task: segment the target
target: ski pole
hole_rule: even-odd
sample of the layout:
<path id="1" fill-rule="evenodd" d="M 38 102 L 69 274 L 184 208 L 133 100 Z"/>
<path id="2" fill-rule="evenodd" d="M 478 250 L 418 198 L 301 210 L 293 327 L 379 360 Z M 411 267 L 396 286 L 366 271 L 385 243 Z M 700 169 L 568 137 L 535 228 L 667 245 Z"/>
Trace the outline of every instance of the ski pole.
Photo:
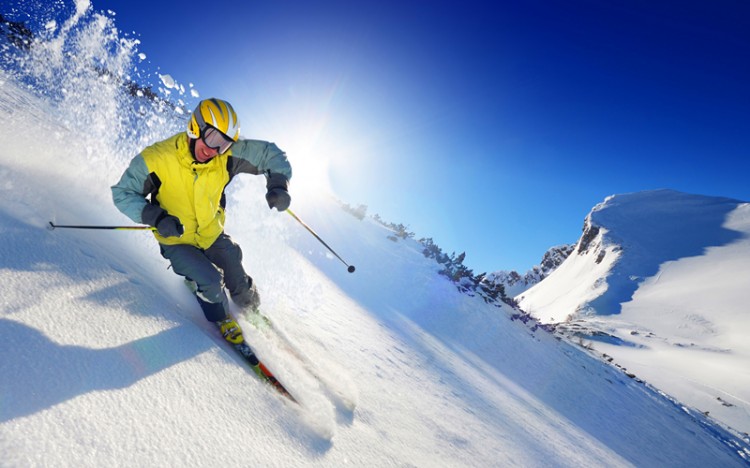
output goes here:
<path id="1" fill-rule="evenodd" d="M 84 229 L 111 230 L 155 230 L 156 228 L 149 226 L 109 226 L 87 225 L 57 225 L 50 221 L 49 224 L 49 229 L 53 230 L 57 228 Z"/>
<path id="2" fill-rule="evenodd" d="M 349 273 L 353 273 L 355 271 L 355 267 L 353 265 L 349 265 L 329 246 L 322 239 L 317 233 L 304 222 L 293 212 L 289 208 L 285 211 L 288 213 L 304 227 L 322 244 L 345 265 L 348 267 L 347 270 Z"/>

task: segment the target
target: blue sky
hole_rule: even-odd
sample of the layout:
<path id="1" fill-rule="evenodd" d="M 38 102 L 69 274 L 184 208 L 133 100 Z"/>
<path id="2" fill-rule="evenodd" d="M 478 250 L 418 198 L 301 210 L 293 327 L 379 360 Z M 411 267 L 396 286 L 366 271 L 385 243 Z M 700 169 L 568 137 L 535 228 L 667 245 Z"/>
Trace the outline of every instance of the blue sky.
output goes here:
<path id="1" fill-rule="evenodd" d="M 405 223 L 418 237 L 431 237 L 446 253 L 467 251 L 466 265 L 478 272 L 505 269 L 524 271 L 537 263 L 548 247 L 578 240 L 585 215 L 609 194 L 663 188 L 750 200 L 750 4 L 744 1 L 597 1 L 593 0 L 500 2 L 331 1 L 159 2 L 92 0 L 94 10 L 113 9 L 117 26 L 141 40 L 140 51 L 148 56 L 144 67 L 167 73 L 182 84 L 193 83 L 202 96 L 230 99 L 240 113 L 245 137 L 272 140 L 288 152 L 297 170 L 291 194 L 302 194 L 322 182 L 348 204 L 365 204 L 388 221 Z"/>

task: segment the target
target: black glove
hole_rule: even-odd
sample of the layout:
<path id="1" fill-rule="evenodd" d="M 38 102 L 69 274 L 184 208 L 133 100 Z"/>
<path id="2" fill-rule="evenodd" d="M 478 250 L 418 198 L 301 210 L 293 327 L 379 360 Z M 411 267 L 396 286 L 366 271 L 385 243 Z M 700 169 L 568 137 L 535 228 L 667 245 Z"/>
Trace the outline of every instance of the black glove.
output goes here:
<path id="1" fill-rule="evenodd" d="M 167 215 L 157 222 L 156 226 L 155 226 L 159 234 L 163 237 L 181 237 L 184 232 L 184 228 L 180 221 L 177 217 L 171 215 Z"/>
<path id="2" fill-rule="evenodd" d="M 142 211 L 142 220 L 143 222 L 156 228 L 159 234 L 163 237 L 180 237 L 184 233 L 184 229 L 180 221 L 177 217 L 170 215 L 163 209 L 155 205 L 147 204 Z"/>
<path id="3" fill-rule="evenodd" d="M 278 187 L 276 188 L 269 189 L 266 195 L 266 199 L 270 209 L 275 207 L 279 212 L 286 211 L 289 207 L 291 202 L 291 198 L 287 190 L 283 188 Z"/>

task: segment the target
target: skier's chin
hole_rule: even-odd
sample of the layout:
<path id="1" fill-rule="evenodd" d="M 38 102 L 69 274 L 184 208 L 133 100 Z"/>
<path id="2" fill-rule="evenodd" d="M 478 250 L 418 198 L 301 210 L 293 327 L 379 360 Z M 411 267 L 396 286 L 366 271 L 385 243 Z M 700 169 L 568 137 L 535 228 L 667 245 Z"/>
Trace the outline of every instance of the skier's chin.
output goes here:
<path id="1" fill-rule="evenodd" d="M 215 156 L 217 155 L 213 154 L 207 154 L 199 150 L 197 150 L 195 156 L 196 161 L 200 163 L 205 163 L 209 161 Z"/>

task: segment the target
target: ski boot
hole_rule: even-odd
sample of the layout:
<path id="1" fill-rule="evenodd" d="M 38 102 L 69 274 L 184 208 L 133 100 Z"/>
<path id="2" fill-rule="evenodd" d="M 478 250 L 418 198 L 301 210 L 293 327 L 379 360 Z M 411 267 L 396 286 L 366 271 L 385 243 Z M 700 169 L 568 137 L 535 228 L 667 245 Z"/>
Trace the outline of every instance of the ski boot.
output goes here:
<path id="1" fill-rule="evenodd" d="M 248 289 L 238 294 L 231 296 L 233 301 L 236 304 L 243 309 L 253 311 L 258 310 L 260 306 L 260 297 L 255 284 L 252 279 L 248 277 L 248 282 L 249 286 Z"/>
<path id="2" fill-rule="evenodd" d="M 234 345 L 239 345 L 243 343 L 244 339 L 241 328 L 237 322 L 230 316 L 230 317 L 216 323 L 219 328 L 220 332 L 226 341 Z"/>

